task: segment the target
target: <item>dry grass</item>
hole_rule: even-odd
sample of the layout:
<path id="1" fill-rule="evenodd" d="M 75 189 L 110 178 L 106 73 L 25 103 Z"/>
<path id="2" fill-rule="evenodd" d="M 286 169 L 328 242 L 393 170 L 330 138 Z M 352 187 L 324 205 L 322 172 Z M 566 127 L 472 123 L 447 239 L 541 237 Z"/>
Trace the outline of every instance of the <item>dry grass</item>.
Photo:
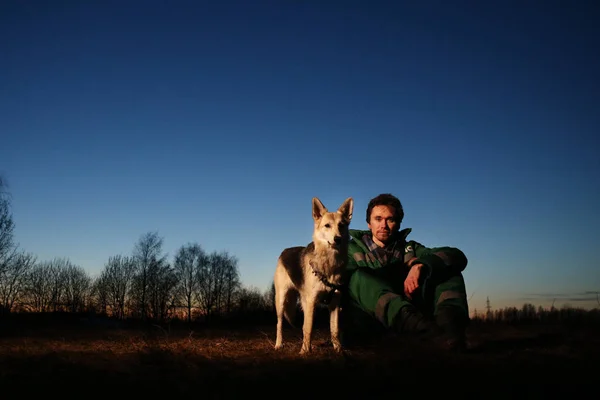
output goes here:
<path id="1" fill-rule="evenodd" d="M 124 389 L 132 396 L 174 394 L 198 396 L 202 398 L 237 398 L 242 395 L 258 394 L 262 397 L 278 397 L 275 388 L 288 387 L 286 397 L 305 397 L 311 393 L 350 395 L 390 392 L 405 395 L 454 392 L 461 394 L 497 398 L 515 394 L 525 394 L 527 398 L 541 398 L 549 394 L 555 395 L 594 382 L 600 348 L 600 340 L 594 331 L 582 329 L 571 331 L 541 327 L 525 328 L 474 327 L 469 335 L 480 350 L 469 354 L 446 354 L 408 338 L 386 337 L 369 344 L 349 349 L 343 354 L 336 354 L 327 343 L 327 331 L 316 331 L 313 354 L 306 356 L 299 356 L 301 332 L 285 330 L 286 347 L 280 351 L 273 351 L 274 327 L 264 328 L 192 331 L 183 329 L 168 332 L 158 326 L 143 330 L 73 328 L 43 329 L 0 335 L 0 387 L 2 399 L 20 398 L 34 393 L 67 395 L 125 396 Z"/>

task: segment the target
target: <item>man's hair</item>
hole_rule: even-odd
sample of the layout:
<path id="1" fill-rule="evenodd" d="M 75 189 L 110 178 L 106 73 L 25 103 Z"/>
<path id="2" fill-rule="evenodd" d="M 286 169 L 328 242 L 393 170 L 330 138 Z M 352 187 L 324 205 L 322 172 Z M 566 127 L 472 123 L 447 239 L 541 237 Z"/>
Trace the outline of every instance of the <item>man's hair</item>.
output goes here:
<path id="1" fill-rule="evenodd" d="M 366 212 L 366 222 L 370 224 L 370 217 L 372 210 L 375 206 L 386 205 L 394 208 L 395 212 L 395 216 L 399 224 L 402 222 L 404 215 L 403 207 L 399 199 L 393 195 L 388 193 L 383 193 L 385 194 L 380 194 L 369 201 L 368 206 Z"/>

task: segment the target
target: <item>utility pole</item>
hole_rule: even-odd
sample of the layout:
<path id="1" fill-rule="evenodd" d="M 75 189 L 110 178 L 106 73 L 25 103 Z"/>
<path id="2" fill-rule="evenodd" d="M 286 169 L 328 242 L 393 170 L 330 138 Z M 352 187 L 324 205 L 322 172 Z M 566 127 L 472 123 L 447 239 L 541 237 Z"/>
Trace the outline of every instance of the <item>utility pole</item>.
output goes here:
<path id="1" fill-rule="evenodd" d="M 487 309 L 486 315 L 486 319 L 491 320 L 492 318 L 491 306 L 490 303 L 489 296 L 487 296 L 486 303 L 486 311 Z"/>

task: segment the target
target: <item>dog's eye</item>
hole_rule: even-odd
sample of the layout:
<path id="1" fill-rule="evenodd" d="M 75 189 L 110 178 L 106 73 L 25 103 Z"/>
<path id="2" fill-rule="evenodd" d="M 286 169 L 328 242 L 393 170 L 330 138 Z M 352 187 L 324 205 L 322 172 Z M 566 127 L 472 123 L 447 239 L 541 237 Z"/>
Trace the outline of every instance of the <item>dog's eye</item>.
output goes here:
<path id="1" fill-rule="evenodd" d="M 324 225 L 326 228 L 330 228 L 332 226 L 328 223 Z"/>

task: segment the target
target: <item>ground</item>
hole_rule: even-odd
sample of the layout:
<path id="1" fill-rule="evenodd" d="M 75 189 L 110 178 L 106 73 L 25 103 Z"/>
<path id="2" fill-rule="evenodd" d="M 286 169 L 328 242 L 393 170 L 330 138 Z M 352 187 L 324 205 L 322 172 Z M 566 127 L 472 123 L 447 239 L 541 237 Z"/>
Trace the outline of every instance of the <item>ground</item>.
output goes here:
<path id="1" fill-rule="evenodd" d="M 584 327 L 544 326 L 473 325 L 468 333 L 474 349 L 468 354 L 446 354 L 414 339 L 391 336 L 348 349 L 342 354 L 335 353 L 327 341 L 327 332 L 322 327 L 316 331 L 313 354 L 299 356 L 301 332 L 290 328 L 285 329 L 285 349 L 274 351 L 275 330 L 273 325 L 240 328 L 191 330 L 181 327 L 172 329 L 156 326 L 141 329 L 110 327 L 70 326 L 21 329 L 3 329 L 0 323 L 0 387 L 2 399 L 22 398 L 32 394 L 69 396 L 122 397 L 156 395 L 183 395 L 198 398 L 237 398 L 256 394 L 263 398 L 295 398 L 391 394 L 399 398 L 413 395 L 455 393 L 464 398 L 505 398 L 511 396 L 538 398 L 583 394 L 588 386 L 597 385 L 600 342 L 599 330 Z"/>

